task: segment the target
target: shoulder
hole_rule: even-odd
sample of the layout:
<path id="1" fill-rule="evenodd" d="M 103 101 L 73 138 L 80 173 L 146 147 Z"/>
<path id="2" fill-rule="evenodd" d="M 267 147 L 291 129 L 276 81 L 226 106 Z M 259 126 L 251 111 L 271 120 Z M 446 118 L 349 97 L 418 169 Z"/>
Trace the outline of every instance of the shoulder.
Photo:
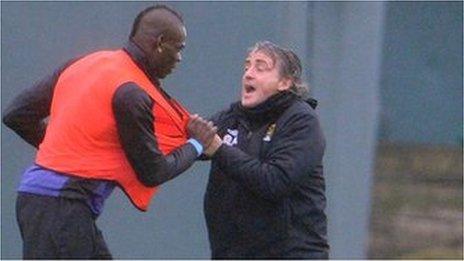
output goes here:
<path id="1" fill-rule="evenodd" d="M 299 98 L 295 100 L 295 102 L 279 117 L 279 121 L 283 121 L 285 122 L 293 120 L 298 120 L 298 119 L 302 120 L 317 119 L 318 117 L 316 112 L 307 102 L 302 99 Z"/>
<path id="2" fill-rule="evenodd" d="M 321 147 L 323 149 L 325 145 L 325 139 L 317 113 L 307 102 L 299 99 L 286 110 L 276 122 L 275 128 L 276 136 L 275 140 L 289 140 L 303 142 L 302 144 L 307 144 L 307 142 L 317 142 Z"/>
<path id="3" fill-rule="evenodd" d="M 113 96 L 113 106 L 122 106 L 130 108 L 137 108 L 141 106 L 146 106 L 151 107 L 154 105 L 153 101 L 147 93 L 136 84 L 132 82 L 128 82 L 123 84 L 118 87 Z"/>
<path id="4" fill-rule="evenodd" d="M 311 133 L 323 136 L 319 118 L 315 109 L 312 107 L 305 101 L 301 99 L 298 99 L 277 119 L 276 124 L 276 132 L 282 135 L 287 136 L 291 136 L 303 134 L 306 136 Z"/>

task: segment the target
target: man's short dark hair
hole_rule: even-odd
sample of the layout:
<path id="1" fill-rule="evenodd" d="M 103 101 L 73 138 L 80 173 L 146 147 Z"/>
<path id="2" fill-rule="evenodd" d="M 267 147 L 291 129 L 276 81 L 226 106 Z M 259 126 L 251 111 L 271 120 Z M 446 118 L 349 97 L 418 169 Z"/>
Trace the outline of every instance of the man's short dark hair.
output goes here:
<path id="1" fill-rule="evenodd" d="M 134 20 L 130 36 L 131 39 L 136 33 L 140 24 L 141 19 L 145 16 L 144 15 L 155 9 L 162 9 L 167 11 L 171 13 L 177 17 L 181 22 L 183 24 L 184 22 L 182 16 L 179 12 L 168 6 L 167 5 L 157 4 L 158 5 L 151 6 L 141 11 Z"/>

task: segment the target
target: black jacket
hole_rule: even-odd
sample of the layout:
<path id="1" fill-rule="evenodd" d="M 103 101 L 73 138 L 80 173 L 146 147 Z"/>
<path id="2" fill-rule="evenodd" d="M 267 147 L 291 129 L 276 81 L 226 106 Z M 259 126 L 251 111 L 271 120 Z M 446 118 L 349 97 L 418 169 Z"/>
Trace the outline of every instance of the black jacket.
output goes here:
<path id="1" fill-rule="evenodd" d="M 323 258 L 327 256 L 329 248 L 326 237 L 327 223 L 324 211 L 326 202 L 322 162 L 325 145 L 325 141 L 314 109 L 306 102 L 291 93 L 287 92 L 275 95 L 262 104 L 252 109 L 245 109 L 238 103 L 233 104 L 228 110 L 219 113 L 211 118 L 219 128 L 219 134 L 227 144 L 223 144 L 212 158 L 212 164 L 204 204 L 204 209 L 213 258 Z"/>

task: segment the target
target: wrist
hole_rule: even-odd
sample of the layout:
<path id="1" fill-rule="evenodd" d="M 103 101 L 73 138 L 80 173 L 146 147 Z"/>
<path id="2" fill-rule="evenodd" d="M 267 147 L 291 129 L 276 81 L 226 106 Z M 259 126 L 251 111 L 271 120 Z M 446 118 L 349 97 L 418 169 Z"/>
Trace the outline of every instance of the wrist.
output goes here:
<path id="1" fill-rule="evenodd" d="M 190 138 L 187 142 L 193 145 L 197 153 L 197 156 L 199 156 L 203 153 L 204 149 L 203 145 L 195 139 L 194 138 Z"/>
<path id="2" fill-rule="evenodd" d="M 222 140 L 217 136 L 216 136 L 205 151 L 204 152 L 205 155 L 209 157 L 213 156 L 215 154 L 222 144 Z"/>

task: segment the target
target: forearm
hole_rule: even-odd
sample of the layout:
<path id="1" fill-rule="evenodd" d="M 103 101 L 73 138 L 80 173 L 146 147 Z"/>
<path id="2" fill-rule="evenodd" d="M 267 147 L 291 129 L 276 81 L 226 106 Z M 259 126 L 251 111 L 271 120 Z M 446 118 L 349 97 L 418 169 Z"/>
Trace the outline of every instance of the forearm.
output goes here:
<path id="1" fill-rule="evenodd" d="M 43 80 L 32 87 L 25 90 L 16 97 L 5 110 L 2 119 L 4 124 L 11 129 L 27 142 L 36 148 L 41 143 L 45 135 L 46 125 L 45 120 L 47 116 L 48 118 L 53 92 L 54 77 L 48 77 Z"/>
<path id="2" fill-rule="evenodd" d="M 198 154 L 196 150 L 192 144 L 186 142 L 186 144 L 173 151 L 173 152 L 165 156 L 166 164 L 166 170 L 163 175 L 158 178 L 160 184 L 170 180 L 176 177 L 182 173 L 190 167 L 197 160 Z"/>
<path id="3" fill-rule="evenodd" d="M 75 58 L 68 61 L 52 73 L 36 83 L 31 87 L 21 92 L 10 104 L 4 111 L 2 120 L 4 124 L 10 128 L 27 142 L 37 148 L 44 138 L 47 125 L 46 120 L 50 113 L 50 109 L 55 85 L 60 75 L 67 67 L 79 58 Z"/>
<path id="4" fill-rule="evenodd" d="M 151 187 L 158 186 L 180 175 L 194 163 L 197 158 L 198 154 L 193 145 L 187 143 L 174 150 L 170 154 L 164 155 L 154 146 L 147 146 L 147 144 L 143 144 L 140 146 L 150 147 L 153 149 L 137 149 L 138 145 L 134 143 L 130 146 L 135 149 L 126 149 L 126 154 L 137 175 L 139 180 L 145 185 Z"/>
<path id="5" fill-rule="evenodd" d="M 152 112 L 153 106 L 157 106 L 143 90 L 133 83 L 127 83 L 118 88 L 113 99 L 113 111 L 115 116 L 116 124 L 122 148 L 138 179 L 146 186 L 152 187 L 160 185 L 167 181 L 176 177 L 193 164 L 199 154 L 191 143 L 187 143 L 172 151 L 171 153 L 164 155 L 159 146 L 155 133 L 154 124 L 155 118 Z"/>
<path id="6" fill-rule="evenodd" d="M 5 114 L 3 118 L 3 123 L 11 129 L 25 141 L 36 148 L 38 148 L 44 137 L 47 125 L 44 121 L 38 120 L 33 121 L 24 117 L 18 117 L 18 115 Z"/>
<path id="7" fill-rule="evenodd" d="M 222 145 L 212 158 L 213 161 L 217 162 L 221 171 L 221 174 L 226 175 L 257 195 L 268 200 L 276 200 L 287 194 L 292 189 L 292 183 L 290 175 L 278 165 L 274 164 L 271 162 L 263 162 L 247 154 L 239 149 L 234 147 L 230 147 L 226 145 Z"/>

